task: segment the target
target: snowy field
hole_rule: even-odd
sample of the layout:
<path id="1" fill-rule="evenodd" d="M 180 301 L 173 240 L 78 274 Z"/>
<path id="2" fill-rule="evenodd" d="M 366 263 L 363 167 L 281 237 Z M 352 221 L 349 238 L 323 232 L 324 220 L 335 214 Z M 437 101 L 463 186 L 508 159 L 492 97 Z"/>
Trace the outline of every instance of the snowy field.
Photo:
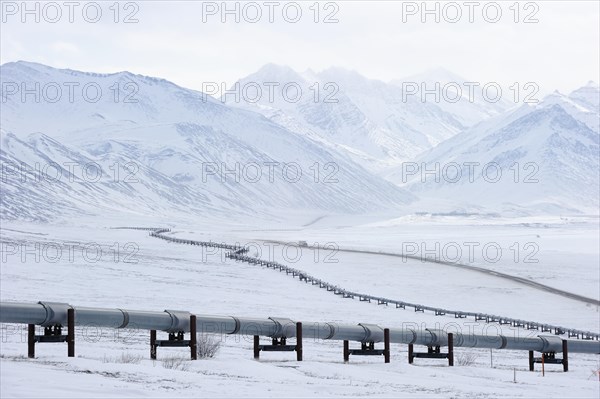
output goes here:
<path id="1" fill-rule="evenodd" d="M 600 354 L 576 353 L 577 349 L 600 352 L 600 341 L 568 343 L 568 373 L 561 364 L 537 364 L 531 373 L 528 351 L 460 347 L 492 337 L 495 347 L 554 349 L 558 339 L 600 338 L 600 65 L 600 2 L 551 0 L 498 2 L 408 1 L 189 1 L 31 2 L 2 0 L 0 46 L 0 303 L 66 302 L 75 308 L 75 357 L 68 357 L 65 343 L 35 344 L 35 357 L 28 358 L 29 326 L 0 322 L 0 398 L 211 397 L 570 398 L 600 398 Z M 283 318 L 303 323 L 303 362 L 293 352 L 263 350 L 255 360 L 253 336 L 198 333 L 199 347 L 213 341 L 217 353 L 191 362 L 189 348 L 158 346 L 158 359 L 151 360 L 150 331 L 89 326 L 79 307 L 155 312 L 168 323 L 167 311 L 244 319 L 234 331 Z M 312 323 L 328 323 L 330 337 L 376 340 L 373 336 L 345 335 L 372 331 L 367 324 L 391 329 L 391 341 L 410 342 L 395 329 L 415 332 L 415 342 L 449 344 L 439 332 L 454 333 L 454 360 L 416 357 L 409 365 L 408 344 L 374 345 L 387 356 L 352 356 L 344 363 L 344 342 L 316 339 Z M 1 321 L 31 321 L 26 307 L 3 307 Z M 535 353 L 536 358 L 563 360 L 561 353 Z M 124 310 L 122 324 L 144 323 Z M 184 239 L 229 245 L 184 245 Z M 427 346 L 414 347 L 414 354 L 426 353 Z M 167 333 L 159 330 L 157 340 L 167 340 Z M 350 342 L 350 349 L 361 349 L 361 342 Z"/>
<path id="2" fill-rule="evenodd" d="M 296 362 L 293 354 L 263 353 L 259 362 L 253 361 L 251 337 L 221 336 L 221 349 L 213 360 L 185 361 L 175 369 L 167 369 L 164 358 L 189 356 L 186 349 L 159 348 L 157 361 L 149 360 L 149 332 L 78 327 L 76 333 L 76 359 L 67 359 L 65 344 L 36 345 L 36 360 L 26 359 L 26 326 L 3 325 L 1 351 L 1 397 L 23 397 L 222 396 L 278 397 L 293 392 L 293 396 L 480 397 L 598 397 L 600 360 L 597 355 L 570 354 L 570 371 L 564 374 L 560 366 L 547 365 L 545 378 L 536 364 L 536 372 L 528 372 L 527 352 L 456 348 L 457 367 L 449 368 L 445 361 L 418 359 L 408 366 L 406 345 L 392 345 L 391 364 L 384 364 L 382 357 L 351 357 L 349 365 L 343 363 L 341 342 L 304 340 L 304 362 Z M 263 249 L 262 258 L 271 257 L 345 288 L 364 293 L 452 309 L 494 313 L 598 332 L 600 319 L 597 307 L 479 273 L 447 266 L 378 255 L 318 251 L 303 248 L 299 257 L 279 246 L 270 254 L 265 240 L 332 242 L 342 247 L 401 253 L 403 242 L 466 242 L 496 242 L 506 249 L 514 243 L 536 242 L 538 263 L 515 262 L 511 251 L 495 263 L 474 257 L 472 264 L 513 274 L 582 295 L 598 298 L 598 219 L 493 220 L 421 217 L 386 220 L 317 217 L 299 218 L 293 223 L 263 222 L 252 231 L 212 219 L 193 227 L 180 220 L 172 226 L 174 236 L 226 242 L 258 243 Z M 1 300 L 33 302 L 40 300 L 66 302 L 76 305 L 150 310 L 179 309 L 201 314 L 258 317 L 280 316 L 303 321 L 373 323 L 386 327 L 409 325 L 450 327 L 496 334 L 500 326 L 425 314 L 342 298 L 273 270 L 223 259 L 222 254 L 152 238 L 146 232 L 109 229 L 116 226 L 167 226 L 163 221 L 125 221 L 115 217 L 102 226 L 86 220 L 60 226 L 9 222 L 2 225 Z M 538 332 L 502 328 L 502 334 L 534 335 Z"/>

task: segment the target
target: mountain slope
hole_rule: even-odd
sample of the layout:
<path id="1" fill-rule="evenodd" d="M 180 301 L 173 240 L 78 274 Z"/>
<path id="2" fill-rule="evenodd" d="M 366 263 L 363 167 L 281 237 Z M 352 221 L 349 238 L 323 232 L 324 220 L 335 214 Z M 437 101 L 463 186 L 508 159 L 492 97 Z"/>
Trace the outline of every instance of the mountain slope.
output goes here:
<path id="1" fill-rule="evenodd" d="M 54 204 L 64 202 L 69 209 L 86 210 L 86 192 L 90 192 L 97 203 L 111 204 L 115 209 L 165 212 L 169 209 L 180 212 L 200 213 L 204 212 L 283 213 L 290 210 L 321 212 L 355 213 L 396 208 L 412 200 L 413 196 L 394 185 L 369 173 L 346 156 L 307 137 L 289 131 L 259 114 L 227 106 L 201 93 L 180 87 L 164 80 L 126 73 L 98 74 L 56 69 L 38 64 L 20 62 L 3 65 L 0 70 L 3 87 L 39 84 L 42 95 L 45 88 L 75 86 L 74 99 L 65 94 L 54 102 L 48 101 L 51 95 L 42 96 L 38 103 L 33 96 L 5 93 L 2 116 L 3 138 L 2 161 L 11 165 L 24 163 L 34 169 L 36 161 L 41 164 L 74 162 L 79 165 L 94 162 L 100 164 L 104 177 L 110 178 L 111 166 L 133 163 L 134 175 L 141 183 L 124 185 L 119 181 L 72 182 L 63 178 L 54 186 L 20 184 L 17 175 L 9 174 L 10 195 L 3 196 L 2 211 L 8 218 L 39 213 L 38 199 L 46 198 Z M 100 89 L 102 95 L 95 101 L 78 89 L 86 86 Z M 55 214 L 62 214 L 63 208 L 57 206 Z M 101 211 L 93 206 L 92 213 Z M 127 94 L 132 102 L 125 102 Z"/>
<path id="2" fill-rule="evenodd" d="M 500 211 L 569 212 L 583 212 L 598 213 L 600 133 L 589 127 L 588 112 L 574 106 L 576 100 L 570 97 L 553 94 L 535 107 L 524 106 L 506 115 L 502 115 L 454 137 L 423 155 L 411 165 L 398 168 L 386 177 L 418 195 L 433 201 L 437 198 L 452 198 L 455 209 L 479 209 L 483 207 Z M 439 172 L 426 174 L 425 169 Z"/>
<path id="3" fill-rule="evenodd" d="M 333 68 L 317 73 L 310 71 L 299 73 L 287 67 L 268 64 L 256 72 L 240 80 L 230 89 L 242 94 L 237 98 L 230 93 L 221 97 L 226 103 L 257 111 L 292 130 L 320 141 L 329 147 L 339 149 L 370 170 L 378 172 L 404 160 L 410 159 L 466 128 L 455 116 L 442 110 L 438 104 L 425 102 L 414 96 L 405 96 L 400 87 L 375 80 L 368 79 L 355 72 L 339 68 Z M 303 94 L 297 97 L 283 93 L 287 84 Z M 276 85 L 273 96 L 266 95 L 269 84 Z M 262 95 L 257 95 L 256 85 L 262 89 Z"/>
<path id="4" fill-rule="evenodd" d="M 427 102 L 434 102 L 445 112 L 451 115 L 465 127 L 471 127 L 481 122 L 504 112 L 515 105 L 508 100 L 509 92 L 503 92 L 496 102 L 492 88 L 490 94 L 484 93 L 483 86 L 491 82 L 473 82 L 442 68 L 439 68 L 425 72 L 389 82 L 402 88 L 413 96 Z M 438 92 L 439 101 L 435 101 L 433 94 L 426 94 L 430 91 Z"/>

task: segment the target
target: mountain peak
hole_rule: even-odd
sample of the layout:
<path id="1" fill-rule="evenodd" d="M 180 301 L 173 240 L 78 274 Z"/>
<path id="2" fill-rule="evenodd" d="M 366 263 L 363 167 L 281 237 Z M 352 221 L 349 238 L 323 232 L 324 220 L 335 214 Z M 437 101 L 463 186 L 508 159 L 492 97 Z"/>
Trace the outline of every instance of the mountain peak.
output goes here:
<path id="1" fill-rule="evenodd" d="M 570 103 L 571 102 L 568 96 L 565 95 L 558 90 L 554 90 L 553 92 L 545 96 L 539 104 L 539 107 L 542 108 L 548 106 L 552 106 L 560 104 Z"/>
<path id="2" fill-rule="evenodd" d="M 135 77 L 133 76 L 148 78 L 147 76 L 140 75 L 136 75 L 128 71 L 124 71 L 109 73 L 104 73 L 88 72 L 67 68 L 60 68 L 40 63 L 28 61 L 21 60 L 14 62 L 10 62 L 0 65 L 0 67 L 5 68 L 26 71 L 44 72 L 46 73 L 50 72 L 67 73 L 71 75 L 94 76 L 104 77 L 109 76 L 120 76 Z"/>
<path id="3" fill-rule="evenodd" d="M 296 71 L 290 67 L 286 65 L 282 65 L 273 63 L 267 63 L 260 68 L 255 72 L 247 76 L 244 80 L 252 78 L 253 79 L 258 79 L 266 81 L 297 81 L 302 79 L 301 75 Z"/>
<path id="4" fill-rule="evenodd" d="M 334 82 L 347 89 L 353 87 L 366 87 L 377 81 L 368 78 L 356 71 L 340 67 L 333 66 L 324 70 L 317 74 L 323 81 L 329 81 Z"/>
<path id="5" fill-rule="evenodd" d="M 0 66 L 5 67 L 23 67 L 39 69 L 44 69 L 53 68 L 46 65 L 40 63 L 22 60 L 17 60 L 19 61 L 8 62 L 1 65 Z"/>
<path id="6" fill-rule="evenodd" d="M 289 72 L 295 72 L 292 68 L 287 65 L 280 64 L 274 63 L 268 63 L 259 68 L 257 72 L 261 72 L 265 73 L 270 72 L 284 71 Z"/>
<path id="7" fill-rule="evenodd" d="M 600 90 L 599 84 L 593 81 L 591 79 L 587 84 L 576 89 L 571 92 L 571 94 L 584 92 L 589 93 L 599 92 Z"/>
<path id="8" fill-rule="evenodd" d="M 598 84 L 593 81 L 589 81 L 586 85 L 579 88 L 570 93 L 569 97 L 578 104 L 586 108 L 590 111 L 598 115 L 598 110 L 600 106 L 600 89 Z"/>
<path id="9" fill-rule="evenodd" d="M 8 62 L 0 65 L 0 69 L 6 72 L 11 71 L 12 73 L 33 75 L 37 75 L 41 73 L 46 73 L 50 71 L 55 69 L 43 64 L 21 60 L 13 62 Z"/>

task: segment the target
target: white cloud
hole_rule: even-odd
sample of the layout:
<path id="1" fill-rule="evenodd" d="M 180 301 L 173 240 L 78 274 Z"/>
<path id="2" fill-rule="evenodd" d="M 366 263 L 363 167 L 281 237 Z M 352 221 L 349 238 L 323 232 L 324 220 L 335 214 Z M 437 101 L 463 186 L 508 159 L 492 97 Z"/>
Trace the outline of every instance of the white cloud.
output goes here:
<path id="1" fill-rule="evenodd" d="M 387 81 L 441 66 L 473 80 L 496 81 L 503 83 L 535 81 L 547 91 L 555 89 L 568 91 L 590 80 L 598 80 L 600 39 L 599 3 L 591 1 L 536 1 L 538 24 L 513 23 L 514 13 L 509 8 L 514 2 L 502 2 L 503 19 L 495 24 L 485 22 L 480 14 L 475 13 L 475 24 L 464 20 L 455 24 L 442 21 L 422 23 L 418 14 L 402 23 L 402 2 L 337 2 L 339 24 L 313 23 L 312 2 L 302 3 L 303 17 L 297 24 L 287 23 L 276 11 L 274 24 L 266 21 L 266 10 L 263 6 L 263 21 L 255 24 L 246 22 L 236 23 L 228 16 L 229 22 L 221 23 L 219 16 L 212 16 L 202 23 L 202 2 L 139 2 L 139 9 L 134 16 L 140 23 L 126 24 L 121 21 L 132 9 L 120 10 L 118 23 L 113 23 L 114 13 L 108 7 L 113 3 L 103 3 L 103 18 L 96 24 L 87 23 L 76 12 L 74 24 L 64 20 L 53 24 L 44 21 L 21 23 L 18 15 L 10 17 L 2 26 L 0 57 L 4 63 L 21 59 L 50 63 L 54 66 L 102 72 L 129 70 L 137 73 L 158 75 L 182 85 L 199 89 L 203 81 L 232 82 L 269 62 L 289 65 L 297 70 L 322 69 L 335 65 L 357 70 L 367 76 Z M 519 19 L 531 12 L 521 1 Z M 319 19 L 335 10 L 320 8 Z"/>
<path id="2" fill-rule="evenodd" d="M 79 48 L 75 45 L 71 43 L 67 42 L 58 41 L 51 44 L 50 47 L 54 52 L 59 53 L 77 53 L 79 52 Z"/>

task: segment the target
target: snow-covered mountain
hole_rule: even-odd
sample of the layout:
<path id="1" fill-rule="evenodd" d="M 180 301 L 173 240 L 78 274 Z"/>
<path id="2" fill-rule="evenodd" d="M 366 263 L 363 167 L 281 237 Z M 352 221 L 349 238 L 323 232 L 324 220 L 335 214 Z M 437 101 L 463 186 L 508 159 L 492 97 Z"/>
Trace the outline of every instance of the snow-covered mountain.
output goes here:
<path id="1" fill-rule="evenodd" d="M 306 210 L 318 213 L 384 212 L 424 198 L 409 209 L 416 211 L 477 211 L 502 210 L 558 212 L 569 211 L 598 213 L 598 186 L 599 88 L 593 82 L 567 95 L 553 93 L 536 106 L 524 106 L 500 113 L 502 108 L 482 108 L 476 119 L 486 119 L 467 129 L 459 113 L 434 104 L 402 100 L 401 88 L 365 78 L 356 73 L 336 68 L 320 72 L 298 73 L 289 68 L 269 64 L 239 84 L 277 82 L 272 100 L 265 90 L 257 102 L 237 101 L 230 92 L 223 102 L 197 91 L 183 88 L 164 80 L 127 73 L 99 74 L 57 69 L 38 64 L 22 62 L 1 65 L 2 94 L 1 137 L 2 187 L 2 217 L 47 220 L 74 212 L 88 214 L 115 212 L 177 214 L 264 215 Z M 303 90 L 298 102 L 286 101 L 281 95 L 281 86 L 293 82 Z M 455 182 L 456 163 L 461 169 L 461 178 Z M 496 164 L 503 176 L 495 182 Z"/>
<path id="2" fill-rule="evenodd" d="M 397 168 L 386 177 L 426 200 L 451 199 L 453 205 L 448 205 L 448 209 L 477 210 L 484 208 L 501 211 L 582 212 L 598 214 L 600 185 L 598 110 L 598 100 L 600 93 L 596 85 L 591 84 L 575 91 L 569 96 L 553 93 L 536 106 L 524 106 L 496 117 L 450 139 L 431 150 L 412 163 Z"/>
<path id="3" fill-rule="evenodd" d="M 236 82 L 230 90 L 240 94 L 237 98 L 230 93 L 222 97 L 224 102 L 260 112 L 272 120 L 290 129 L 321 141 L 327 146 L 343 150 L 355 160 L 376 173 L 406 160 L 411 159 L 470 126 L 504 110 L 507 106 L 504 102 L 488 106 L 479 104 L 473 104 L 463 98 L 458 104 L 422 100 L 420 95 L 405 94 L 401 86 L 367 78 L 356 72 L 340 68 L 332 68 L 316 73 L 310 70 L 300 74 L 288 67 L 268 64 L 256 72 Z M 289 92 L 296 93 L 299 86 L 303 95 L 298 99 L 285 96 L 283 92 L 286 85 L 290 85 Z M 276 85 L 272 96 L 267 95 L 268 84 Z M 257 86 L 262 89 L 262 95 L 257 96 L 251 89 Z"/>
<path id="4" fill-rule="evenodd" d="M 95 156 L 84 150 L 64 145 L 51 137 L 42 133 L 33 133 L 23 140 L 13 134 L 2 131 L 1 138 L 0 160 L 3 169 L 1 215 L 3 219 L 14 219 L 38 221 L 49 221 L 58 217 L 79 214 L 89 215 L 108 214 L 123 212 L 140 215 L 159 214 L 166 217 L 186 211 L 194 213 L 207 212 L 218 213 L 220 208 L 211 203 L 210 197 L 174 180 L 157 170 L 137 161 L 135 155 L 124 151 L 109 151 Z"/>
<path id="5" fill-rule="evenodd" d="M 129 212 L 181 212 L 195 214 L 213 212 L 250 214 L 288 209 L 351 213 L 395 208 L 412 200 L 413 196 L 393 184 L 371 174 L 340 152 L 323 146 L 310 138 L 290 131 L 257 113 L 230 107 L 199 92 L 183 88 L 167 81 L 128 73 L 99 74 L 57 69 L 38 64 L 18 62 L 2 65 L 0 71 L 2 83 L 2 162 L 7 172 L 3 176 L 2 216 L 8 218 L 46 219 L 69 212 L 102 213 L 108 207 Z M 102 170 L 101 177 L 84 175 L 82 169 L 86 164 Z M 31 170 L 41 169 L 42 182 L 22 178 Z M 62 178 L 52 179 L 47 165 L 60 166 Z M 22 97 L 23 87 L 34 91 Z M 69 167 L 73 168 L 75 176 L 70 176 Z M 115 179 L 116 168 L 121 174 Z"/>
<path id="6" fill-rule="evenodd" d="M 548 96 L 544 100 L 544 105 L 557 104 L 576 119 L 586 124 L 591 129 L 597 132 L 600 132 L 600 92 L 598 84 L 590 81 L 587 85 L 575 90 L 568 95 L 565 95 L 557 91 Z"/>
<path id="7" fill-rule="evenodd" d="M 426 72 L 391 81 L 390 83 L 398 86 L 411 93 L 416 92 L 410 95 L 419 98 L 423 101 L 436 103 L 443 111 L 449 113 L 460 122 L 463 126 L 470 127 L 491 117 L 499 115 L 517 104 L 511 103 L 510 93 L 505 90 L 496 97 L 498 93 L 494 92 L 495 82 L 477 82 L 471 81 L 443 68 L 437 68 Z M 490 94 L 484 92 L 484 85 L 490 85 Z M 439 102 L 435 98 L 433 93 L 439 93 Z"/>

